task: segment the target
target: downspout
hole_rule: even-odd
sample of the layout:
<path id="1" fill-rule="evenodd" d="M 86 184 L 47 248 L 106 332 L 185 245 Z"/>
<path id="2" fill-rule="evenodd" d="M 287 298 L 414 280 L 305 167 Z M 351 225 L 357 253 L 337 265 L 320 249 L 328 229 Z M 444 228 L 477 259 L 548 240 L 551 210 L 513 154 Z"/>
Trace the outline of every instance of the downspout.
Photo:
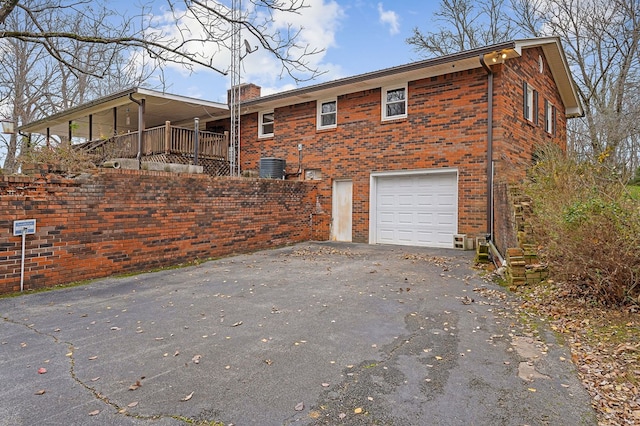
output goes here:
<path id="1" fill-rule="evenodd" d="M 494 229 L 493 228 L 494 211 L 493 192 L 493 77 L 494 75 L 491 69 L 486 63 L 483 55 L 480 55 L 479 59 L 482 66 L 488 74 L 487 113 L 487 171 L 486 169 L 487 177 L 487 231 L 489 235 L 489 240 L 493 240 Z"/>
<path id="2" fill-rule="evenodd" d="M 140 171 L 141 167 L 142 142 L 144 122 L 144 100 L 135 100 L 130 92 L 129 97 L 130 100 L 138 105 L 138 150 L 136 158 L 138 162 L 138 168 Z"/>

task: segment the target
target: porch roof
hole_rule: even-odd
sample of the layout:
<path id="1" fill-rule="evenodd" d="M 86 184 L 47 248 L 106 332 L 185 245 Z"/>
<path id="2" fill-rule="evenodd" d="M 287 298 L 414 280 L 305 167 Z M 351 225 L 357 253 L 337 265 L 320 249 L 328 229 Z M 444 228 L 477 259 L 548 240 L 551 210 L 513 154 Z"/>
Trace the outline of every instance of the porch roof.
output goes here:
<path id="1" fill-rule="evenodd" d="M 144 119 L 146 128 L 163 125 L 168 118 L 173 124 L 191 127 L 195 117 L 209 120 L 228 116 L 229 110 L 226 104 L 155 91 L 138 87 L 134 87 L 108 96 L 103 97 L 19 127 L 18 131 L 25 133 L 35 133 L 46 134 L 48 128 L 51 135 L 67 136 L 69 131 L 69 122 L 74 122 L 73 136 L 89 139 L 89 116 L 92 116 L 92 138 L 113 135 L 114 117 L 114 107 L 116 111 L 116 129 L 118 133 L 138 131 L 138 105 L 131 98 L 139 101 L 145 99 Z"/>

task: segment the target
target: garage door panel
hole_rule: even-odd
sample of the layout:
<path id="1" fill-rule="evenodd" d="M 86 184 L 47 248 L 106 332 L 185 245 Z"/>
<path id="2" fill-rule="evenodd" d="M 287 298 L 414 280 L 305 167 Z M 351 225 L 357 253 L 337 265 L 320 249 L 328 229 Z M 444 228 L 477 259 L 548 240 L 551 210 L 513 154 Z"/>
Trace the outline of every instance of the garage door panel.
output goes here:
<path id="1" fill-rule="evenodd" d="M 412 175 L 384 176 L 376 177 L 376 196 L 374 234 L 375 242 L 392 244 L 443 247 L 453 247 L 453 236 L 457 231 L 457 175 L 454 171 L 450 173 L 428 173 Z"/>

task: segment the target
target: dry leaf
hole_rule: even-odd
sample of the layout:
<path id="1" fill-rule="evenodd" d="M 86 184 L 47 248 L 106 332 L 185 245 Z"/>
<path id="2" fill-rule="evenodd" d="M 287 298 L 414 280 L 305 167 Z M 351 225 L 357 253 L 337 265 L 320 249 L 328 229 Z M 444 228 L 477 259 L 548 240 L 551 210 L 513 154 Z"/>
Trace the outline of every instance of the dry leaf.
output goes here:
<path id="1" fill-rule="evenodd" d="M 361 414 L 363 411 L 363 409 L 359 407 L 355 409 L 354 408 L 354 413 L 357 414 Z"/>
<path id="2" fill-rule="evenodd" d="M 128 388 L 128 390 L 133 391 L 141 387 L 142 385 L 140 381 L 138 380 Z"/>
<path id="3" fill-rule="evenodd" d="M 194 393 L 195 392 L 191 392 L 190 394 L 181 399 L 181 401 L 189 401 L 192 397 Z"/>
<path id="4" fill-rule="evenodd" d="M 40 367 L 42 368 L 39 368 L 37 372 L 39 373 L 37 374 L 43 374 L 47 373 L 47 372 L 46 368 Z"/>
<path id="5" fill-rule="evenodd" d="M 304 404 L 305 403 L 301 402 L 297 404 L 294 409 L 296 410 L 294 411 L 302 411 L 304 408 Z"/>
<path id="6" fill-rule="evenodd" d="M 202 355 L 197 354 L 192 357 L 192 360 L 194 364 L 199 364 L 200 360 L 202 357 Z"/>
<path id="7" fill-rule="evenodd" d="M 91 381 L 94 382 L 100 379 L 99 375 L 98 377 L 92 378 Z"/>
<path id="8" fill-rule="evenodd" d="M 90 416 L 94 416 L 99 414 L 100 412 L 100 410 L 95 410 L 87 414 Z"/>
<path id="9" fill-rule="evenodd" d="M 231 326 L 233 327 L 236 327 L 242 325 L 243 323 L 244 322 L 240 321 L 235 323 Z"/>
<path id="10" fill-rule="evenodd" d="M 127 405 L 127 407 L 132 408 L 137 406 L 138 405 L 138 401 L 134 401 L 136 402 L 132 402 Z"/>
<path id="11" fill-rule="evenodd" d="M 94 360 L 98 358 L 98 356 L 92 356 L 87 359 L 89 360 Z"/>
<path id="12" fill-rule="evenodd" d="M 346 415 L 345 413 L 341 413 L 337 416 L 341 419 L 343 419 L 347 416 Z"/>
<path id="13" fill-rule="evenodd" d="M 45 394 L 46 390 L 45 392 L 45 389 L 42 389 L 37 391 L 36 390 L 35 395 L 41 395 Z"/>
<path id="14" fill-rule="evenodd" d="M 317 419 L 320 418 L 321 415 L 320 412 L 316 411 L 310 411 L 309 413 L 309 417 L 313 419 Z"/>

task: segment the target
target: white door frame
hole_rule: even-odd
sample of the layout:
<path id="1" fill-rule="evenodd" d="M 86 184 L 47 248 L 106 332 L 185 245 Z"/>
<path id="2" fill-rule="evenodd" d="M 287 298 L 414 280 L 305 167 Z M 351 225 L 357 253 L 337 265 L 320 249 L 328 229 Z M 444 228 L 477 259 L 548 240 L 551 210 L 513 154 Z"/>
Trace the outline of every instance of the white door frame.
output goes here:
<path id="1" fill-rule="evenodd" d="M 404 176 L 417 175 L 423 175 L 449 173 L 456 173 L 456 188 L 458 188 L 459 182 L 459 175 L 458 168 L 446 167 L 448 168 L 430 169 L 418 169 L 410 170 L 388 171 L 376 171 L 370 173 L 370 185 L 369 208 L 369 244 L 377 244 L 376 238 L 377 202 L 377 178 L 382 177 Z M 457 213 L 456 211 L 456 220 L 458 220 Z"/>

